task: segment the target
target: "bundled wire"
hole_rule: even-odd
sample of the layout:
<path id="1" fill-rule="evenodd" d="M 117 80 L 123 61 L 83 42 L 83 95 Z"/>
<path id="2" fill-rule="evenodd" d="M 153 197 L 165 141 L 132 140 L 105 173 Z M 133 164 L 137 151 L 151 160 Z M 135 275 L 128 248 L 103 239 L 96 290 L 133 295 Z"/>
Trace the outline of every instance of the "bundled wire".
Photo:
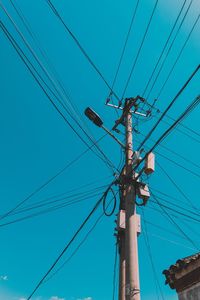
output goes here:
<path id="1" fill-rule="evenodd" d="M 61 92 L 57 86 L 56 82 L 49 73 L 43 64 L 42 64 L 37 55 L 30 45 L 26 40 L 25 36 L 22 33 L 19 28 L 10 15 L 2 3 L 0 1 L 0 5 L 21 38 L 24 43 L 29 50 L 40 67 L 52 84 L 55 89 L 56 93 L 53 91 L 36 70 L 33 66 L 33 65 L 30 61 L 25 55 L 24 53 L 19 46 L 15 41 L 16 46 L 20 49 L 22 54 L 26 57 L 26 60 L 35 72 L 45 86 L 51 93 L 56 99 L 61 106 L 65 111 L 72 119 L 79 128 L 87 137 L 93 144 L 95 139 L 91 137 L 87 132 L 79 123 L 74 116 L 70 113 L 68 107 L 67 109 L 66 105 L 59 99 L 67 96 Z M 112 169 L 112 173 L 114 169 L 115 171 L 115 167 L 98 145 L 98 144 L 94 145 L 101 154 L 106 165 Z M 88 148 L 88 144 L 74 128 L 66 118 L 64 118 L 65 121 L 68 125 L 75 133 Z M 56 104 L 57 107 L 56 111 L 57 110 L 60 114 L 60 110 Z M 100 159 L 101 157 L 96 152 L 96 154 Z M 95 154 L 95 152 L 92 148 L 92 152 L 94 152 Z M 51 98 L 51 104 L 53 100 Z"/>
<path id="2" fill-rule="evenodd" d="M 104 210 L 97 219 L 93 225 L 90 229 L 86 234 L 85 236 L 72 253 L 51 275 L 42 283 L 46 283 L 47 282 L 57 275 L 66 265 L 74 256 L 78 251 L 81 247 L 86 241 L 89 236 L 93 231 L 97 225 L 102 219 L 102 217 L 105 215 Z M 106 210 L 109 207 L 113 200 L 116 196 L 118 194 L 115 194 L 115 195 L 109 202 L 106 207 Z"/>
<path id="3" fill-rule="evenodd" d="M 193 0 L 191 0 L 183 17 L 180 24 L 172 41 L 164 58 L 155 78 L 149 91 L 146 98 L 148 99 L 160 75 L 160 74 L 162 71 L 171 51 L 179 33 L 184 22 L 188 14 L 190 9 L 193 2 Z M 187 38 L 186 41 L 188 41 L 190 37 L 193 30 L 194 30 L 193 25 L 192 29 Z M 184 47 L 182 48 L 183 50 L 181 52 L 183 51 L 187 42 L 185 44 L 184 42 Z M 183 9 L 185 5 L 185 1 L 182 7 L 182 9 Z M 178 58 L 179 60 L 179 56 L 178 54 Z M 158 97 L 155 98 L 158 99 Z"/>
<path id="4" fill-rule="evenodd" d="M 76 37 L 66 24 L 56 8 L 54 4 L 50 0 L 46 0 L 46 2 L 52 11 L 55 15 L 60 21 L 63 25 L 65 29 L 72 38 L 79 48 L 83 54 L 89 62 L 91 65 L 99 75 L 105 84 L 115 97 L 120 101 L 120 99 L 118 95 L 114 92 L 112 88 L 103 75 L 94 63 L 83 47 L 80 43 Z"/>
<path id="5" fill-rule="evenodd" d="M 177 17 L 175 21 L 168 37 L 164 45 L 160 55 L 158 59 L 156 64 L 155 64 L 154 68 L 146 85 L 142 94 L 142 96 L 143 98 L 145 94 L 155 73 L 158 66 L 163 56 L 168 44 L 173 33 L 175 29 L 177 23 L 179 19 L 184 8 L 187 1 L 188 0 L 185 0 L 182 5 Z"/>
<path id="6" fill-rule="evenodd" d="M 47 277 L 57 264 L 68 249 L 74 241 L 83 228 L 86 224 L 97 209 L 102 202 L 106 198 L 109 191 L 113 183 L 111 183 L 103 194 L 102 196 L 96 203 L 88 215 L 75 233 L 71 239 L 64 248 L 56 259 L 48 270 L 41 279 L 28 297 L 27 300 L 30 300 L 35 293 L 43 283 Z"/>
<path id="7" fill-rule="evenodd" d="M 161 209 L 169 220 L 178 230 L 192 245 L 193 247 L 199 251 L 199 248 L 198 247 L 194 242 L 181 228 L 174 220 L 172 217 L 167 211 L 164 207 L 164 206 L 160 204 L 159 200 L 157 198 L 154 194 L 155 193 L 151 193 L 152 195 L 152 196 L 160 207 Z"/>
<path id="8" fill-rule="evenodd" d="M 154 15 L 155 13 L 156 8 L 158 3 L 158 0 L 156 0 L 148 23 L 144 34 L 139 48 L 138 50 L 135 58 L 129 75 L 124 89 L 122 95 L 121 100 L 123 99 L 129 84 L 132 77 L 132 75 L 134 71 L 140 54 L 144 43 L 148 32 Z"/>
<path id="9" fill-rule="evenodd" d="M 191 30 L 188 35 L 188 36 L 183 45 L 177 57 L 168 74 L 166 79 L 160 89 L 157 95 L 156 99 L 158 99 L 162 93 L 168 81 L 171 76 L 173 71 L 181 56 L 191 36 L 198 23 L 200 19 L 200 14 L 199 14 L 194 23 Z"/>
<path id="10" fill-rule="evenodd" d="M 142 142 L 141 143 L 138 148 L 139 151 L 145 143 L 151 136 L 152 134 L 160 123 L 163 118 L 164 118 L 167 113 L 177 100 L 183 92 L 194 77 L 196 75 L 200 68 L 200 66 L 199 64 L 190 76 L 182 87 L 164 111 L 158 119 L 154 126 L 153 127 L 149 132 Z"/>
<path id="11" fill-rule="evenodd" d="M 114 212 L 116 208 L 117 201 L 116 196 L 112 188 L 109 189 L 111 190 L 107 190 L 107 191 L 104 196 L 103 199 L 103 211 L 106 216 L 109 217 L 112 215 L 113 215 Z M 106 209 L 108 205 L 106 203 L 107 196 L 109 191 L 110 191 L 112 192 L 114 201 L 113 202 L 113 206 L 110 212 L 109 211 L 108 213 Z"/>

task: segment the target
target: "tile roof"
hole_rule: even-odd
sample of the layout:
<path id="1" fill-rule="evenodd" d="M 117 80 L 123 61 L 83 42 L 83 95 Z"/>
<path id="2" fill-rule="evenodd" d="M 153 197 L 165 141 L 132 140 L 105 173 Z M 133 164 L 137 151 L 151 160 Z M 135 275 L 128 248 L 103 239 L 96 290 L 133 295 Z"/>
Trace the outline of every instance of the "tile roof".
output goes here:
<path id="1" fill-rule="evenodd" d="M 193 255 L 186 257 L 182 259 L 177 260 L 175 264 L 171 265 L 169 269 L 168 270 L 164 270 L 163 273 L 165 275 L 166 279 L 165 284 L 169 284 L 169 286 L 173 289 L 175 288 L 174 283 L 175 279 L 176 281 L 175 274 L 178 272 L 182 271 L 182 270 L 187 268 L 190 264 L 191 263 L 199 259 L 200 257 L 200 252 Z"/>

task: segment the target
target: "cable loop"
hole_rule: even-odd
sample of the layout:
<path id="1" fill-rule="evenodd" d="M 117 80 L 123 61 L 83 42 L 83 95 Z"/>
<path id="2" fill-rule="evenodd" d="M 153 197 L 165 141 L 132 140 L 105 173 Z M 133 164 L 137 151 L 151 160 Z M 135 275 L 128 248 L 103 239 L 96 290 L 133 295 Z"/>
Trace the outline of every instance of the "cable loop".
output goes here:
<path id="1" fill-rule="evenodd" d="M 104 192 L 103 201 L 103 211 L 105 215 L 105 216 L 109 217 L 112 216 L 116 208 L 116 205 L 117 201 L 116 196 L 113 189 L 111 188 L 113 187 L 109 187 L 105 193 Z M 109 212 L 106 211 L 108 206 L 110 206 L 108 205 L 110 204 L 106 205 L 107 194 L 108 196 L 109 191 L 111 191 L 113 195 L 113 206 L 111 212 L 107 213 Z"/>

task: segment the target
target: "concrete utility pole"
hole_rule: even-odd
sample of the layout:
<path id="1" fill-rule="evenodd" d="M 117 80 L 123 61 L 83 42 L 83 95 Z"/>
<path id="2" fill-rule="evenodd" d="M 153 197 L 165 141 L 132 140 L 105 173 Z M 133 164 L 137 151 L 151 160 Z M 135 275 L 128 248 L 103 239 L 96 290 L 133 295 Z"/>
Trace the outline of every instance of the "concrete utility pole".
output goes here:
<path id="1" fill-rule="evenodd" d="M 132 134 L 133 136 L 132 127 L 132 116 L 131 109 L 127 102 L 128 109 L 125 114 L 126 140 L 126 154 L 125 175 L 126 179 L 125 186 L 125 222 L 125 242 L 126 264 L 126 291 L 125 300 L 140 300 L 139 270 L 138 263 L 138 255 L 137 232 L 137 223 L 136 206 L 135 202 L 136 198 L 136 190 L 135 181 L 129 179 L 134 177 L 133 170 L 133 149 Z"/>
<path id="2" fill-rule="evenodd" d="M 116 128 L 120 125 L 125 126 L 126 143 L 125 145 L 119 140 L 107 128 L 103 126 L 103 122 L 99 116 L 91 108 L 87 108 L 85 111 L 86 116 L 96 125 L 108 133 L 125 151 L 125 165 L 116 181 L 119 186 L 120 192 L 120 207 L 117 222 L 117 238 L 119 250 L 119 300 L 140 300 L 139 266 L 138 261 L 138 246 L 137 239 L 140 232 L 140 216 L 136 214 L 136 197 L 142 199 L 142 203 L 137 203 L 140 206 L 145 205 L 150 196 L 148 185 L 137 178 L 144 172 L 149 175 L 154 172 L 154 153 L 147 153 L 143 159 L 140 156 L 142 150 L 138 152 L 133 150 L 133 138 L 132 115 L 135 114 L 146 118 L 151 112 L 151 110 L 146 111 L 146 114 L 139 111 L 140 103 L 145 101 L 142 97 L 138 96 L 135 98 L 129 98 L 125 99 L 124 107 L 111 104 L 109 98 L 105 105 L 107 105 L 123 111 L 121 117 L 115 121 L 115 126 L 111 129 L 117 133 L 121 132 Z M 144 161 L 145 165 L 138 175 L 133 169 L 138 169 L 139 164 Z"/>

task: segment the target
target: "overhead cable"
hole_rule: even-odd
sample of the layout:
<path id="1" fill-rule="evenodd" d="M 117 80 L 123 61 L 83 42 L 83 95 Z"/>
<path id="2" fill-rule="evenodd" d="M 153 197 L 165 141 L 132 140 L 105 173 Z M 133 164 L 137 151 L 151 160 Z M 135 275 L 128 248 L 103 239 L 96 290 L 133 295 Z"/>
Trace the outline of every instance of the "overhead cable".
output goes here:
<path id="1" fill-rule="evenodd" d="M 167 113 L 177 100 L 183 92 L 194 77 L 196 75 L 200 68 L 200 65 L 198 65 L 194 71 L 192 73 L 185 83 L 175 96 L 167 107 L 163 112 L 156 122 L 153 127 L 149 132 L 142 142 L 138 148 L 139 149 L 143 148 L 142 147 L 145 143 L 150 137 L 160 123 L 161 121 Z"/>
<path id="2" fill-rule="evenodd" d="M 41 279 L 28 297 L 27 300 L 30 300 L 35 293 L 39 288 L 47 277 L 57 264 L 68 249 L 74 241 L 83 228 L 94 213 L 97 209 L 101 203 L 108 193 L 109 190 L 111 186 L 109 185 L 107 189 L 103 194 L 102 196 L 97 202 L 88 215 L 75 233 L 71 239 L 64 248 L 61 252 L 48 270 Z"/>
<path id="3" fill-rule="evenodd" d="M 169 55 L 174 44 L 177 38 L 178 34 L 179 33 L 182 26 L 185 20 L 187 15 L 188 15 L 190 9 L 193 2 L 193 0 L 191 0 L 184 15 L 180 24 L 174 37 L 172 41 L 164 58 L 155 78 L 149 91 L 146 98 L 148 99 L 158 79 L 160 74 L 161 73 Z M 183 9 L 185 5 L 185 1 L 182 7 L 182 9 Z M 190 36 L 192 34 L 189 34 L 189 38 Z M 184 46 L 183 50 L 185 48 Z M 155 98 L 158 99 L 158 98 L 159 97 Z M 188 37 L 187 39 L 189 39 Z M 192 30 L 193 32 L 193 29 Z"/>
<path id="4" fill-rule="evenodd" d="M 156 64 L 155 65 L 148 81 L 146 85 L 142 94 L 142 96 L 143 98 L 145 94 L 155 73 L 158 66 L 161 60 L 166 49 L 172 35 L 175 29 L 177 23 L 179 19 L 184 8 L 187 1 L 188 0 L 185 0 L 182 5 L 177 17 L 170 32 L 168 37 L 163 47 L 159 57 Z"/>
<path id="5" fill-rule="evenodd" d="M 94 139 L 90 137 L 90 136 L 86 131 L 79 123 L 76 119 L 69 111 L 65 105 L 64 105 L 60 99 L 63 95 L 58 89 L 55 81 L 51 76 L 43 64 L 42 64 L 37 55 L 26 40 L 26 39 L 4 6 L 0 1 L 0 5 L 13 25 L 27 47 L 43 71 L 54 87 L 55 89 L 58 94 L 58 97 L 52 90 L 41 77 L 34 67 L 33 66 L 33 65 L 27 57 L 26 58 L 32 67 L 45 85 L 51 92 L 57 100 L 62 107 L 78 126 L 92 143 L 94 143 Z M 99 144 L 94 145 L 104 158 L 107 165 L 112 168 L 112 172 L 114 167 L 115 170 L 113 163 L 109 160 L 105 154 L 98 145 Z M 82 139 L 80 135 L 73 127 L 68 121 L 67 123 L 70 127 L 82 141 L 87 146 L 89 145 Z M 16 44 L 23 54 L 25 56 L 24 52 L 23 52 L 15 40 Z M 91 151 L 95 153 L 93 149 Z M 66 117 L 65 120 L 66 122 Z"/>
<path id="6" fill-rule="evenodd" d="M 161 209 L 164 213 L 168 219 L 178 230 L 192 245 L 195 248 L 199 251 L 199 249 L 197 245 L 195 243 L 181 228 L 174 220 L 172 217 L 163 206 L 163 204 L 162 206 L 156 196 L 152 193 L 151 194 L 152 196 L 160 207 Z"/>
<path id="7" fill-rule="evenodd" d="M 156 0 L 148 23 L 144 34 L 139 48 L 137 52 L 137 54 L 135 58 L 130 72 L 124 89 L 122 95 L 121 99 L 123 99 L 129 84 L 136 65 L 140 54 L 144 43 L 148 32 L 154 15 L 155 13 L 156 8 L 158 3 L 158 0 Z"/>
<path id="8" fill-rule="evenodd" d="M 113 91 L 111 86 L 107 81 L 103 75 L 92 60 L 85 50 L 76 37 L 66 24 L 56 8 L 55 5 L 53 5 L 52 1 L 48 0 L 46 0 L 46 2 L 52 11 L 60 21 L 63 25 L 66 30 L 70 35 L 77 45 L 83 54 L 95 70 L 99 75 L 112 94 L 116 97 L 117 100 L 121 100 L 120 99 L 117 94 Z"/>
<path id="9" fill-rule="evenodd" d="M 112 85 L 112 89 L 113 89 L 116 82 L 117 78 L 122 62 L 125 52 L 126 48 L 129 38 L 132 28 L 136 15 L 139 3 L 140 0 L 137 0 L 137 2 L 134 9 L 133 15 L 131 21 L 126 37 L 124 45 L 122 51 L 118 65 L 115 75 Z"/>
<path id="10" fill-rule="evenodd" d="M 189 34 L 178 55 L 173 65 L 168 74 L 166 79 L 160 89 L 157 95 L 156 99 L 160 99 L 159 98 L 163 91 L 168 81 L 171 76 L 174 69 L 182 54 L 192 34 L 200 19 L 200 14 L 199 14 L 195 21 L 191 30 L 189 33 Z"/>

